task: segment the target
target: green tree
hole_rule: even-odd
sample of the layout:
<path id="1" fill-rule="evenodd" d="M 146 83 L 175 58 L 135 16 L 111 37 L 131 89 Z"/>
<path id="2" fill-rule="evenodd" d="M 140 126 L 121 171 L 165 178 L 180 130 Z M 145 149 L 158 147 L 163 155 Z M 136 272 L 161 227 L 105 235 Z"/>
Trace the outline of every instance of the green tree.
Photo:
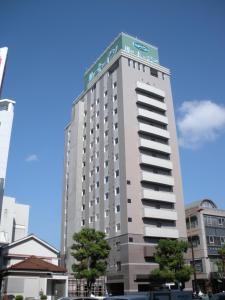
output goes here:
<path id="1" fill-rule="evenodd" d="M 181 284 L 181 288 L 183 289 L 186 281 L 190 280 L 192 272 L 192 267 L 185 264 L 183 255 L 187 252 L 188 248 L 188 243 L 185 241 L 174 240 L 164 239 L 165 240 L 160 240 L 156 248 L 155 256 L 155 262 L 159 264 L 159 268 L 152 271 L 151 274 L 151 278 L 157 281 L 162 283 L 171 282 L 175 281 Z"/>
<path id="2" fill-rule="evenodd" d="M 219 256 L 219 260 L 218 258 L 216 265 L 217 264 L 218 271 L 217 272 L 217 276 L 221 279 L 222 283 L 222 288 L 224 291 L 225 287 L 225 245 L 223 245 L 218 251 Z"/>
<path id="3" fill-rule="evenodd" d="M 96 279 L 105 274 L 106 269 L 107 265 L 107 260 L 110 251 L 110 247 L 108 243 L 105 239 L 105 233 L 100 231 L 96 231 L 95 229 L 88 228 L 84 228 L 79 232 L 74 234 L 73 239 L 76 242 L 71 246 L 72 251 L 72 255 L 77 261 L 72 265 L 72 269 L 74 273 L 75 278 L 81 278 L 86 279 L 87 283 L 87 288 L 90 296 L 92 286 Z"/>

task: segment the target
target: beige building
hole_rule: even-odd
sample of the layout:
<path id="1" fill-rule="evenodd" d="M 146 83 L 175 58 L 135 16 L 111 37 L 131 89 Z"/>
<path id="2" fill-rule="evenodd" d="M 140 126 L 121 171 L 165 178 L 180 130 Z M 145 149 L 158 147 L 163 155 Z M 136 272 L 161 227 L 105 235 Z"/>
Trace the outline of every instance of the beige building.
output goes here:
<path id="1" fill-rule="evenodd" d="M 216 291 L 220 289 L 220 285 L 222 285 L 222 281 L 218 273 L 217 261 L 219 257 L 218 251 L 225 243 L 225 210 L 220 210 L 213 201 L 208 199 L 194 202 L 186 206 L 186 219 L 188 239 L 193 247 L 193 256 L 190 249 L 188 256 L 190 263 L 195 265 L 197 282 L 200 290 L 205 291 L 209 285 L 209 281 L 211 281 L 213 290 Z"/>
<path id="2" fill-rule="evenodd" d="M 84 76 L 85 84 L 84 90 L 73 104 L 71 121 L 65 130 L 64 192 L 63 196 L 61 252 L 69 273 L 73 262 L 70 253 L 73 233 L 78 231 L 84 226 L 94 228 L 105 232 L 112 249 L 108 263 L 107 282 L 109 291 L 140 291 L 148 288 L 148 276 L 150 271 L 156 267 L 153 257 L 154 247 L 161 238 L 186 239 L 185 217 L 176 130 L 170 80 L 170 71 L 159 64 L 157 48 L 138 39 L 122 33 L 112 43 L 86 72 Z"/>

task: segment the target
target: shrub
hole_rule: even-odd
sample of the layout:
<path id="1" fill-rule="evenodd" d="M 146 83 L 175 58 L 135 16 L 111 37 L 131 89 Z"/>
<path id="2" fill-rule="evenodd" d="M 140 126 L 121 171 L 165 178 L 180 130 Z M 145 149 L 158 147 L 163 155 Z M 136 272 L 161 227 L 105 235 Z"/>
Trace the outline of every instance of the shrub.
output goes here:
<path id="1" fill-rule="evenodd" d="M 16 295 L 15 298 L 15 300 L 23 300 L 23 296 L 21 295 Z"/>

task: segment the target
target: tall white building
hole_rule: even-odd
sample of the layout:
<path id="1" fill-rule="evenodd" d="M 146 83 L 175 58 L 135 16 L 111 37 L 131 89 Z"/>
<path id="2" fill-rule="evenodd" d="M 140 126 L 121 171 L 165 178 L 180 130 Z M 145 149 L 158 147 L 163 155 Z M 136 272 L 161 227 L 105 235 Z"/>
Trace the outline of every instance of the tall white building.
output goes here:
<path id="1" fill-rule="evenodd" d="M 4 100 L 0 100 L 0 217 L 1 215 L 2 203 L 3 199 L 4 189 L 6 174 L 8 157 L 10 142 L 11 133 L 13 121 L 14 112 L 14 108 L 15 102 L 11 100 L 5 99 Z"/>
<path id="2" fill-rule="evenodd" d="M 63 197 L 61 250 L 69 273 L 73 262 L 70 254 L 73 234 L 84 227 L 89 227 L 104 231 L 111 246 L 111 251 L 108 264 L 107 281 L 109 291 L 117 290 L 117 292 L 142 291 L 149 288 L 149 272 L 156 267 L 153 255 L 155 247 L 160 239 L 166 238 L 177 239 L 186 239 L 185 216 L 177 139 L 170 80 L 170 71 L 159 64 L 157 48 L 134 37 L 121 33 L 86 72 L 84 77 L 85 81 L 84 90 L 73 104 L 71 121 L 65 131 L 64 192 Z"/>

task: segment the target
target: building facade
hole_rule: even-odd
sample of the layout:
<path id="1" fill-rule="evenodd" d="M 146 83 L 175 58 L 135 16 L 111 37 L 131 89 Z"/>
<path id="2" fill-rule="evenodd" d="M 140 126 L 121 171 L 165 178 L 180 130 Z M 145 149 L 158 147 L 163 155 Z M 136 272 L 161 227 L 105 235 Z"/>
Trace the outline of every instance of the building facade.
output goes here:
<path id="1" fill-rule="evenodd" d="M 186 207 L 186 219 L 188 239 L 191 244 L 192 243 L 194 258 L 190 250 L 187 257 L 193 266 L 193 260 L 196 271 L 196 276 L 198 285 L 201 290 L 206 291 L 210 284 L 215 292 L 219 289 L 222 282 L 218 273 L 218 267 L 217 263 L 219 258 L 218 250 L 225 244 L 225 210 L 220 210 L 213 201 L 208 199 L 203 200 L 191 203 Z"/>
<path id="2" fill-rule="evenodd" d="M 0 227 L 0 245 L 2 244 L 6 244 L 11 243 L 19 239 L 23 238 L 28 235 L 29 215 L 29 205 L 20 204 L 16 202 L 15 198 L 4 196 L 3 198 L 1 218 Z"/>
<path id="3" fill-rule="evenodd" d="M 5 99 L 4 100 L 0 100 L 0 215 L 1 217 L 1 212 L 3 197 L 6 174 L 8 157 L 10 142 L 11 133 L 13 121 L 14 112 L 14 108 L 15 102 L 11 100 Z"/>
<path id="4" fill-rule="evenodd" d="M 74 232 L 78 232 L 83 226 L 94 228 L 105 232 L 112 249 L 108 264 L 107 283 L 110 292 L 116 290 L 128 292 L 148 289 L 148 275 L 156 266 L 153 259 L 154 247 L 161 238 L 186 239 L 185 216 L 177 139 L 170 80 L 170 71 L 159 64 L 157 48 L 126 34 L 121 33 L 103 53 L 84 75 L 85 84 L 84 91 L 73 103 L 71 123 L 65 128 L 64 190 L 63 195 L 61 251 L 69 273 L 73 262 L 70 253 L 70 248 L 73 242 L 72 237 Z"/>

